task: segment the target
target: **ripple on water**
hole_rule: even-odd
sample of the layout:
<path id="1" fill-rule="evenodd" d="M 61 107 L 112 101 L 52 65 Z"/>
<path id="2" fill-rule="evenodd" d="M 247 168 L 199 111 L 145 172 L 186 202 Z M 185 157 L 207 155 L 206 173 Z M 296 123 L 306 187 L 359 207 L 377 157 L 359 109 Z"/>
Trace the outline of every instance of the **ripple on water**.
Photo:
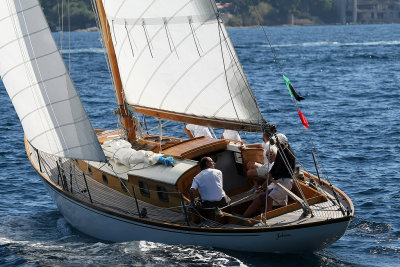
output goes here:
<path id="1" fill-rule="evenodd" d="M 395 256 L 393 257 L 393 260 L 400 260 L 400 249 L 399 247 L 387 246 L 375 246 L 367 249 L 370 254 L 377 255 Z"/>
<path id="2" fill-rule="evenodd" d="M 27 260 L 20 256 L 19 255 L 21 252 L 19 248 L 11 244 L 7 244 L 5 245 L 0 245 L 0 265 L 5 267 L 8 266 L 22 266 L 26 264 Z"/>
<path id="3" fill-rule="evenodd" d="M 356 217 L 351 223 L 349 227 L 349 229 L 357 230 L 360 233 L 366 233 L 374 235 L 377 234 L 382 234 L 389 233 L 392 229 L 392 228 L 391 224 L 387 223 L 381 223 L 373 222 L 362 220 Z"/>

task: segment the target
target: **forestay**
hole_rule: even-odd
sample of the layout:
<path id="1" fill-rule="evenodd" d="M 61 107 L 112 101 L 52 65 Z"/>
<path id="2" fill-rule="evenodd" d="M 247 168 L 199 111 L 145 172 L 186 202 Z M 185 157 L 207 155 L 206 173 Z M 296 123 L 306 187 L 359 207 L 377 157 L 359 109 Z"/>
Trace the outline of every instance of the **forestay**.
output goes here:
<path id="1" fill-rule="evenodd" d="M 114 0 L 110 1 L 102 0 L 105 10 L 110 29 L 120 73 L 126 102 L 135 107 L 143 107 L 158 111 L 172 112 L 186 118 L 191 116 L 222 121 L 229 121 L 251 125 L 258 128 L 263 119 L 253 94 L 226 30 L 218 16 L 214 0 Z"/>
<path id="2" fill-rule="evenodd" d="M 1 0 L 0 5 L 0 71 L 1 77 L 20 119 L 27 139 L 37 149 L 56 156 L 97 161 L 105 161 L 105 157 L 89 120 L 55 43 L 43 14 L 42 10 L 37 0 Z"/>

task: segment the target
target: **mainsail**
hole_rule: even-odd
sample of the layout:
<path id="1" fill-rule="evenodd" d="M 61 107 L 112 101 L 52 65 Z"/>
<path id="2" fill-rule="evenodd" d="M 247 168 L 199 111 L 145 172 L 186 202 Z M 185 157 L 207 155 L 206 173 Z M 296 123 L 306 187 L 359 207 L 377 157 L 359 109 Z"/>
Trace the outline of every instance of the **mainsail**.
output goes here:
<path id="1" fill-rule="evenodd" d="M 150 114 L 154 113 L 158 117 L 171 118 L 171 113 L 175 120 L 186 122 L 193 122 L 193 117 L 198 124 L 207 124 L 211 121 L 216 122 L 233 122 L 232 127 L 244 129 L 251 128 L 259 130 L 263 118 L 243 70 L 226 30 L 219 17 L 214 0 L 142 0 L 138 1 L 130 0 L 118 0 L 108 1 L 102 0 L 110 30 L 110 34 L 114 45 L 126 103 L 135 108 L 139 113 Z"/>
<path id="2" fill-rule="evenodd" d="M 1 0 L 0 5 L 0 75 L 20 119 L 27 139 L 33 146 L 41 151 L 58 156 L 63 157 L 99 161 L 105 161 L 105 157 L 86 113 L 58 50 L 45 19 L 41 8 L 37 0 Z"/>

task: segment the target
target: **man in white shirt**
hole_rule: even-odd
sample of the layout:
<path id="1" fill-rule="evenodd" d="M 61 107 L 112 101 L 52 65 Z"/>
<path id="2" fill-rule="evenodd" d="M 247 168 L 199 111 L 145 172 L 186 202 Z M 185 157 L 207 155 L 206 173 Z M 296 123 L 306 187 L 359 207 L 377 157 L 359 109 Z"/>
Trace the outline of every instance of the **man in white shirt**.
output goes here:
<path id="1" fill-rule="evenodd" d="M 187 134 L 189 138 L 194 138 L 204 136 L 209 138 L 213 138 L 209 129 L 208 128 L 208 127 L 192 124 L 187 124 L 184 128 L 185 133 Z"/>
<path id="2" fill-rule="evenodd" d="M 195 190 L 198 189 L 202 200 L 202 208 L 224 207 L 230 203 L 230 199 L 225 193 L 223 189 L 223 182 L 222 171 L 215 169 L 215 164 L 210 157 L 203 157 L 200 161 L 200 167 L 202 171 L 194 177 L 192 185 L 190 191 L 191 200 L 194 205 L 194 198 Z"/>

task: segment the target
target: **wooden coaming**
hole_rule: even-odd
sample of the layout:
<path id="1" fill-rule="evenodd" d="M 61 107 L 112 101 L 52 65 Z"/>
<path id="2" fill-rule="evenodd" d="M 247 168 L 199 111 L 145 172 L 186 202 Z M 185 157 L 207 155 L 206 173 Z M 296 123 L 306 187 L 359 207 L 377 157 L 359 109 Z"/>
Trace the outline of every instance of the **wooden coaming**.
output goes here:
<path id="1" fill-rule="evenodd" d="M 263 149 L 261 148 L 245 148 L 247 149 L 243 149 L 241 153 L 242 155 L 243 165 L 244 173 L 248 183 L 251 184 L 253 184 L 252 183 L 251 179 L 250 181 L 246 174 L 247 172 L 247 166 L 248 162 L 258 162 L 263 164 L 264 160 L 263 153 Z"/>
<path id="2" fill-rule="evenodd" d="M 193 181 L 194 176 L 195 176 L 201 171 L 199 165 L 196 165 L 196 166 L 192 168 L 186 172 L 178 179 L 177 184 L 177 188 L 179 192 L 182 192 L 187 199 L 190 199 L 189 190 L 191 185 Z M 197 198 L 198 196 L 198 191 L 196 196 Z"/>
<path id="3" fill-rule="evenodd" d="M 202 137 L 197 138 L 188 140 L 169 147 L 169 148 L 163 150 L 163 153 L 176 157 L 190 159 L 194 159 L 201 156 L 205 155 L 221 150 L 226 149 L 229 142 L 228 140 Z"/>

